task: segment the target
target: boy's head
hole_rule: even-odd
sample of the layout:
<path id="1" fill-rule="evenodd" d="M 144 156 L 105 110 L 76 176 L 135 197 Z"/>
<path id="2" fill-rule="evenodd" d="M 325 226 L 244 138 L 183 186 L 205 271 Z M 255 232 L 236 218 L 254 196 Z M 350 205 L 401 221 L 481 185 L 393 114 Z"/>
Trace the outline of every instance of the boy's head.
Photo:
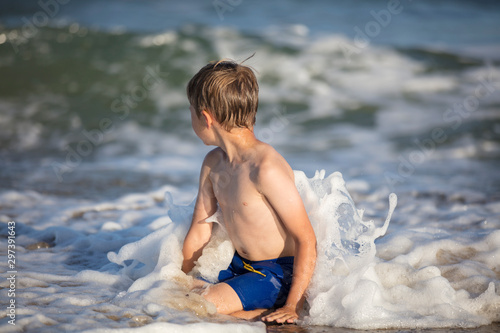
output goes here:
<path id="1" fill-rule="evenodd" d="M 257 80 L 253 72 L 250 68 L 231 61 L 220 61 L 207 64 L 189 81 L 187 88 L 187 94 L 189 102 L 193 107 L 198 117 L 200 117 L 203 110 L 209 112 L 222 127 L 229 132 L 234 127 L 246 128 L 252 128 L 255 122 L 258 105 L 258 85 Z"/>

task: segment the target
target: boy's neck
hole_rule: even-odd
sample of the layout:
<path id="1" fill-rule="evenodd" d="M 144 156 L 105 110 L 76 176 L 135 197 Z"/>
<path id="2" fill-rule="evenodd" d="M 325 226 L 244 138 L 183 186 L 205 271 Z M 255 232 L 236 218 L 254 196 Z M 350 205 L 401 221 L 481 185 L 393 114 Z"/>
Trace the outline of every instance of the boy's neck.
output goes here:
<path id="1" fill-rule="evenodd" d="M 229 132 L 224 130 L 218 131 L 218 135 L 216 137 L 216 145 L 222 149 L 226 154 L 230 163 L 239 163 L 243 162 L 249 158 L 250 149 L 254 147 L 259 141 L 254 134 L 253 129 L 243 128 L 234 128 Z"/>

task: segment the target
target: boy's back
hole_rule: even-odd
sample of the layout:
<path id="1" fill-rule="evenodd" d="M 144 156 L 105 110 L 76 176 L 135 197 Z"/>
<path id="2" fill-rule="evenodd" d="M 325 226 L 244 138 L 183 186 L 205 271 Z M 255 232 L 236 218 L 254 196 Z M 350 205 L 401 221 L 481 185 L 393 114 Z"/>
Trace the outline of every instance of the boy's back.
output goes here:
<path id="1" fill-rule="evenodd" d="M 210 169 L 209 178 L 213 186 L 213 190 L 219 206 L 222 212 L 226 229 L 236 251 L 242 256 L 253 261 L 270 259 L 294 255 L 294 241 L 288 234 L 276 212 L 263 194 L 262 186 L 265 173 L 282 173 L 293 183 L 293 171 L 282 157 L 270 146 L 261 142 L 256 142 L 254 146 L 250 147 L 240 162 L 230 162 L 226 153 L 218 147 L 207 155 L 207 163 Z"/>

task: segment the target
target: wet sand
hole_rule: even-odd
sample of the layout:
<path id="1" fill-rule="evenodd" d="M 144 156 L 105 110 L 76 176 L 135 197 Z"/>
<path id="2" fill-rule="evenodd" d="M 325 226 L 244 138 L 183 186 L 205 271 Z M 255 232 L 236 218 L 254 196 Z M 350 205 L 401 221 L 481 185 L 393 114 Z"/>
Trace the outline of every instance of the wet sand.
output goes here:
<path id="1" fill-rule="evenodd" d="M 358 330 L 343 328 L 339 328 L 324 326 L 316 326 L 302 327 L 294 325 L 276 325 L 267 327 L 267 333 L 346 333 L 344 332 L 353 333 L 396 333 L 417 332 L 440 333 L 450 333 L 454 332 L 471 333 L 500 333 L 500 322 L 497 322 L 490 325 L 470 329 L 456 328 L 416 329 L 398 329 L 376 330 Z"/>

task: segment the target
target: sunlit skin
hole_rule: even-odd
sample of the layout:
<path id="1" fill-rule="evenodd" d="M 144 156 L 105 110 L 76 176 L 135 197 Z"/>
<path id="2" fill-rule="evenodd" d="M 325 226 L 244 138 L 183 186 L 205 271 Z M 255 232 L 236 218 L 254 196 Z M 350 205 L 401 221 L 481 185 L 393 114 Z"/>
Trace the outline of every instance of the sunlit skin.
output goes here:
<path id="1" fill-rule="evenodd" d="M 207 154 L 201 169 L 199 191 L 193 214 L 192 224 L 184 242 L 183 249 L 184 260 L 182 268 L 185 273 L 190 272 L 211 236 L 212 225 L 204 220 L 215 213 L 218 205 L 221 209 L 226 229 L 236 251 L 243 257 L 252 261 L 257 261 L 289 256 L 295 257 L 292 285 L 285 305 L 281 308 L 271 311 L 264 309 L 245 311 L 236 293 L 229 285 L 222 283 L 209 287 L 203 296 L 215 305 L 219 313 L 247 319 L 261 319 L 268 322 L 293 323 L 298 317 L 298 313 L 303 306 L 307 289 L 314 269 L 316 256 L 316 238 L 300 196 L 295 186 L 293 171 L 284 158 L 269 145 L 258 140 L 251 128 L 234 128 L 227 132 L 208 111 L 203 110 L 199 118 L 190 106 L 193 131 L 207 145 L 213 145 L 218 147 Z"/>

